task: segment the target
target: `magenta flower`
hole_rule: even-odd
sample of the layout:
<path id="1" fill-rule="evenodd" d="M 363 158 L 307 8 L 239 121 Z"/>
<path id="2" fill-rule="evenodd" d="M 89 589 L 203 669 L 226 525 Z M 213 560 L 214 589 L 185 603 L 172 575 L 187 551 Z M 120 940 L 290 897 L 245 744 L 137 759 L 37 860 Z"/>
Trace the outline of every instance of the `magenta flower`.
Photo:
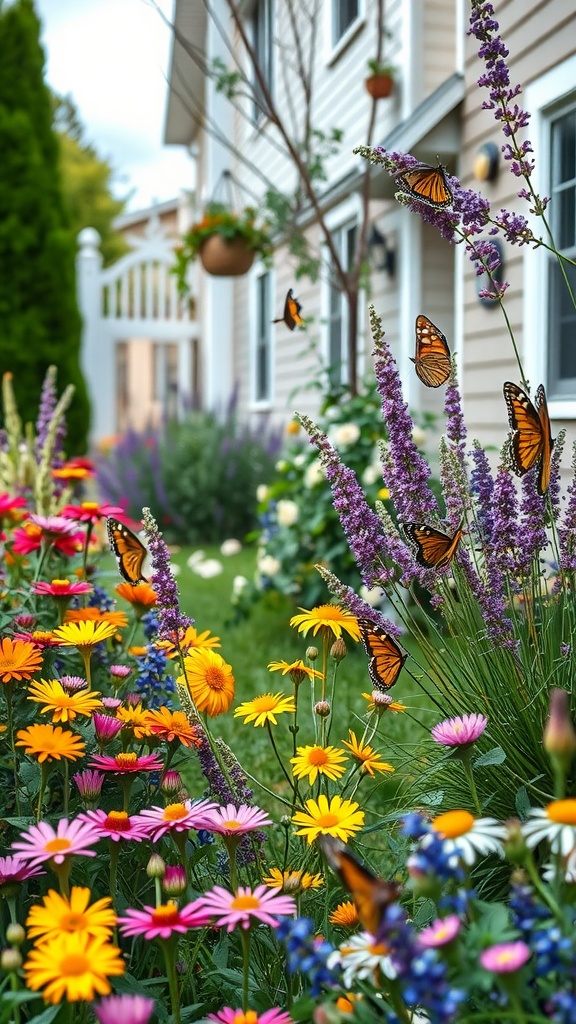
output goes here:
<path id="1" fill-rule="evenodd" d="M 139 756 L 133 752 L 124 752 L 116 755 L 115 757 L 106 755 L 93 755 L 90 766 L 105 772 L 112 772 L 116 774 L 120 774 L 135 773 L 141 771 L 158 771 L 163 769 L 163 762 L 155 755 L 145 755 Z"/>
<path id="2" fill-rule="evenodd" d="M 84 523 L 89 523 L 93 525 L 101 519 L 110 516 L 121 516 L 125 515 L 125 510 L 118 506 L 106 503 L 99 505 L 94 502 L 84 502 L 79 505 L 68 504 L 61 511 L 60 515 L 65 518 Z"/>
<path id="3" fill-rule="evenodd" d="M 148 1024 L 154 1009 L 154 1000 L 140 995 L 124 995 L 111 995 L 105 998 L 98 1004 L 92 1007 L 95 1014 L 100 1024 L 116 1024 L 120 1021 L 124 1024 Z"/>
<path id="4" fill-rule="evenodd" d="M 83 772 L 74 774 L 73 779 L 78 788 L 79 794 L 82 799 L 89 803 L 96 801 L 100 796 L 104 779 L 104 775 L 97 771 L 86 768 Z"/>
<path id="5" fill-rule="evenodd" d="M 461 747 L 468 746 L 477 740 L 483 733 L 488 723 L 486 717 L 480 714 L 470 714 L 448 719 L 434 726 L 431 731 L 432 737 L 436 742 L 449 747 Z"/>
<path id="6" fill-rule="evenodd" d="M 266 812 L 256 807 L 251 807 L 245 804 L 237 807 L 231 803 L 224 807 L 217 807 L 205 813 L 201 828 L 227 836 L 240 835 L 273 823 Z"/>
<path id="7" fill-rule="evenodd" d="M 63 688 L 69 695 L 82 689 L 87 688 L 88 684 L 87 679 L 79 676 L 66 675 L 60 677 L 60 682 Z"/>
<path id="8" fill-rule="evenodd" d="M 532 954 L 527 944 L 521 941 L 493 945 L 483 950 L 479 958 L 481 965 L 487 970 L 497 973 L 511 973 L 521 968 L 527 961 Z"/>
<path id="9" fill-rule="evenodd" d="M 245 1012 L 241 1009 L 234 1009 L 230 1007 L 224 1007 L 215 1014 L 207 1013 L 207 1019 L 212 1020 L 221 1024 L 245 1024 L 248 1014 L 253 1024 L 292 1024 L 292 1019 L 289 1014 L 276 1006 L 260 1014 L 253 1011 L 247 1011 Z"/>
<path id="10" fill-rule="evenodd" d="M 91 584 L 81 581 L 74 581 L 72 582 L 67 579 L 54 579 L 49 583 L 46 581 L 37 581 L 32 583 L 32 587 L 35 593 L 41 595 L 46 595 L 54 597 L 70 597 L 81 594 L 92 592 L 93 588 Z"/>
<path id="11" fill-rule="evenodd" d="M 165 834 L 175 832 L 186 832 L 191 829 L 206 828 L 206 814 L 217 806 L 212 801 L 204 800 L 194 803 L 189 800 L 184 803 L 178 802 L 169 804 L 165 807 L 156 806 L 143 810 L 137 818 L 139 823 L 149 837 L 155 842 Z"/>
<path id="12" fill-rule="evenodd" d="M 243 928 L 248 928 L 255 922 L 260 922 L 274 927 L 278 926 L 277 916 L 292 915 L 296 910 L 296 903 L 292 897 L 282 895 L 262 884 L 252 890 L 248 887 L 239 887 L 236 893 L 232 893 L 220 886 L 216 886 L 210 891 L 196 901 L 195 906 L 206 911 L 216 927 L 225 927 L 231 932 L 239 923 Z"/>
<path id="13" fill-rule="evenodd" d="M 160 790 L 164 796 L 174 795 L 180 792 L 183 787 L 183 782 L 181 774 L 179 771 L 169 769 L 164 773 L 160 782 Z"/>
<path id="14" fill-rule="evenodd" d="M 191 928 L 202 927 L 210 921 L 210 914 L 198 905 L 200 901 L 198 900 L 179 909 L 176 903 L 172 901 L 157 907 L 144 906 L 142 910 L 128 909 L 125 916 L 118 918 L 118 927 L 122 934 L 128 937 L 133 936 L 142 936 L 148 940 L 156 938 L 169 939 L 174 932 L 185 933 Z"/>
<path id="15" fill-rule="evenodd" d="M 108 838 L 116 842 L 130 839 L 140 842 L 147 837 L 147 831 L 142 825 L 137 816 L 130 817 L 125 811 L 113 811 L 107 812 L 101 809 L 92 809 L 80 814 L 79 819 L 90 823 L 97 833 L 99 838 Z"/>
<path id="16" fill-rule="evenodd" d="M 421 946 L 425 948 L 433 948 L 442 946 L 451 942 L 457 935 L 461 926 L 461 921 L 457 915 L 451 914 L 442 919 L 438 919 L 432 922 L 432 924 L 422 930 L 418 936 L 418 941 Z"/>
<path id="17" fill-rule="evenodd" d="M 25 508 L 26 504 L 26 499 L 23 497 L 13 497 L 5 492 L 0 495 L 0 517 L 3 517 L 15 510 Z"/>
<path id="18" fill-rule="evenodd" d="M 30 514 L 29 521 L 33 523 L 41 529 L 44 534 L 51 538 L 55 537 L 70 536 L 76 535 L 77 529 L 73 522 L 61 516 L 52 516 L 48 517 L 36 514 Z"/>
<path id="19" fill-rule="evenodd" d="M 0 857 L 0 895 L 2 895 L 5 887 L 10 887 L 26 880 L 31 877 L 45 873 L 42 869 L 28 864 L 18 856 L 10 856 Z"/>
<path id="20" fill-rule="evenodd" d="M 164 877 L 161 882 L 164 893 L 171 897 L 177 897 L 186 891 L 187 885 L 186 869 L 180 865 L 166 865 Z"/>
<path id="21" fill-rule="evenodd" d="M 114 718 L 113 716 L 96 712 L 92 716 L 92 723 L 94 727 L 96 739 L 99 745 L 103 746 L 112 740 L 121 730 L 124 724 L 121 720 Z"/>
<path id="22" fill-rule="evenodd" d="M 17 852 L 17 856 L 32 866 L 36 866 L 52 859 L 55 865 L 61 865 L 68 856 L 75 855 L 95 856 L 96 852 L 90 848 L 98 841 L 99 837 L 93 826 L 78 818 L 70 822 L 66 819 L 59 819 L 56 832 L 47 822 L 41 821 L 22 834 L 22 838 L 12 844 L 12 849 Z"/>

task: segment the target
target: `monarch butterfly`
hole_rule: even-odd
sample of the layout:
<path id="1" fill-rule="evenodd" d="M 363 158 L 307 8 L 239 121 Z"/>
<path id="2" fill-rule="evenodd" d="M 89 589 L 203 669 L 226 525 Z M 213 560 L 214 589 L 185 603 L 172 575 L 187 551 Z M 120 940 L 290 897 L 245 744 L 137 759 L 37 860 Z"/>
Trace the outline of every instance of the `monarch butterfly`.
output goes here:
<path id="1" fill-rule="evenodd" d="M 342 843 L 336 838 L 326 835 L 319 836 L 318 842 L 329 864 L 339 877 L 344 887 L 351 895 L 356 906 L 360 922 L 365 930 L 377 937 L 384 913 L 388 906 L 397 900 L 402 887 L 396 882 L 380 879 L 370 870 Z"/>
<path id="2" fill-rule="evenodd" d="M 284 322 L 291 331 L 297 326 L 302 326 L 304 321 L 301 315 L 301 305 L 293 295 L 292 289 L 289 289 L 286 296 L 284 308 L 283 316 L 272 321 L 272 323 L 279 323 Z"/>
<path id="3" fill-rule="evenodd" d="M 436 167 L 423 163 L 418 163 L 412 168 L 398 174 L 395 179 L 400 190 L 419 202 L 434 208 L 441 209 L 453 205 L 453 195 L 447 183 L 445 174 L 446 168 L 440 164 Z"/>
<path id="4" fill-rule="evenodd" d="M 446 565 L 451 561 L 455 554 L 463 534 L 463 529 L 461 525 L 452 536 L 440 530 L 425 524 L 417 523 L 403 523 L 402 527 L 407 537 L 416 547 L 416 561 L 421 565 L 428 568 L 440 568 Z"/>
<path id="5" fill-rule="evenodd" d="M 400 648 L 394 639 L 368 619 L 358 618 L 358 624 L 360 628 L 362 641 L 369 660 L 368 670 L 373 685 L 377 690 L 384 691 L 393 686 L 399 675 L 407 656 Z"/>
<path id="6" fill-rule="evenodd" d="M 135 534 L 124 524 L 110 516 L 107 520 L 107 532 L 110 545 L 117 561 L 119 572 L 125 580 L 133 585 L 143 582 L 147 582 L 141 571 L 144 560 L 148 551 Z"/>
<path id="7" fill-rule="evenodd" d="M 536 392 L 534 405 L 523 389 L 511 382 L 505 382 L 503 389 L 508 411 L 509 424 L 513 432 L 510 447 L 510 451 L 513 471 L 521 477 L 534 466 L 538 465 L 537 488 L 539 495 L 544 495 L 548 489 L 550 478 L 550 466 L 551 454 L 554 442 L 552 438 L 545 391 L 543 385 L 539 386 Z"/>
<path id="8" fill-rule="evenodd" d="M 420 313 L 416 319 L 416 351 L 414 361 L 417 376 L 426 386 L 436 388 L 442 385 L 449 378 L 451 371 L 451 364 L 450 353 L 445 335 L 424 315 Z"/>

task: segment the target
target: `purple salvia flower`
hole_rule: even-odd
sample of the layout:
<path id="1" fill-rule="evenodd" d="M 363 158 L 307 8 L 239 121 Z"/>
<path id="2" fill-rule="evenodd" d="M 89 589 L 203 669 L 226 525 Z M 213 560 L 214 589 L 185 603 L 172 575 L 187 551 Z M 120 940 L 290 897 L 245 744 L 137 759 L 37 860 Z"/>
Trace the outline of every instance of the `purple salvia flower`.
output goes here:
<path id="1" fill-rule="evenodd" d="M 506 603 L 501 584 L 502 576 L 495 560 L 490 555 L 487 559 L 488 585 L 480 578 L 471 561 L 468 551 L 460 549 L 458 556 L 458 564 L 465 576 L 469 588 L 477 601 L 486 626 L 486 635 L 496 647 L 508 647 L 511 651 L 516 651 L 518 645 L 513 634 L 513 624 L 506 614 Z"/>
<path id="2" fill-rule="evenodd" d="M 558 533 L 560 552 L 559 566 L 562 573 L 576 573 L 576 441 L 573 445 L 572 470 L 572 480 L 567 489 L 568 503 L 562 520 L 558 527 Z M 571 581 L 567 581 L 569 586 Z"/>
<path id="3" fill-rule="evenodd" d="M 444 409 L 446 416 L 446 435 L 454 447 L 456 447 L 463 456 L 467 433 L 462 412 L 461 399 L 456 381 L 452 378 L 447 385 L 445 394 Z"/>
<path id="4" fill-rule="evenodd" d="M 548 545 L 548 539 L 544 523 L 546 504 L 546 498 L 538 493 L 536 486 L 536 471 L 533 467 L 522 477 L 522 497 L 520 505 L 520 513 L 519 544 L 517 556 L 517 563 L 519 571 L 524 574 L 529 574 L 540 553 Z"/>
<path id="5" fill-rule="evenodd" d="M 328 481 L 332 489 L 334 507 L 337 511 L 345 534 L 365 585 L 372 588 L 376 583 L 377 577 L 381 577 L 384 571 L 381 567 L 386 553 L 386 538 L 383 532 L 379 518 L 367 503 L 363 492 L 353 471 L 346 467 L 324 433 L 307 416 L 299 415 L 300 421 L 310 436 L 310 440 L 316 447 Z M 393 570 L 388 570 L 390 578 L 393 574 Z"/>
<path id="6" fill-rule="evenodd" d="M 397 625 L 384 617 L 378 610 L 373 608 L 355 593 L 353 589 L 340 581 L 333 573 L 322 565 L 315 566 L 326 583 L 329 590 L 356 618 L 366 618 L 374 622 L 378 628 L 395 637 L 399 637 L 402 632 Z"/>
<path id="7" fill-rule="evenodd" d="M 490 557 L 495 559 L 501 573 L 508 573 L 509 581 L 511 587 L 517 573 L 516 554 L 518 547 L 518 504 L 516 488 L 510 473 L 506 467 L 500 467 L 497 474 L 493 494 L 493 525 Z"/>
<path id="8" fill-rule="evenodd" d="M 550 462 L 550 479 L 547 493 L 554 521 L 558 520 L 560 512 L 561 486 L 561 460 L 565 442 L 566 434 L 566 429 L 561 429 L 555 439 Z"/>
<path id="9" fill-rule="evenodd" d="M 143 508 L 143 523 L 148 543 L 148 548 L 153 570 L 150 582 L 158 596 L 157 606 L 159 626 L 158 635 L 159 639 L 168 639 L 174 642 L 195 620 L 180 613 L 179 600 L 179 591 L 174 577 L 170 569 L 170 555 L 157 524 L 149 508 Z"/>
<path id="10" fill-rule="evenodd" d="M 37 461 L 40 461 L 42 452 L 47 440 L 49 428 L 57 405 L 57 397 L 56 384 L 57 368 L 53 365 L 48 367 L 44 380 L 41 393 L 38 416 L 36 423 L 36 444 L 35 451 Z M 61 416 L 53 446 L 52 464 L 55 469 L 62 464 L 62 453 L 64 441 L 66 434 L 66 426 L 65 417 Z"/>
<path id="11" fill-rule="evenodd" d="M 443 496 L 447 512 L 447 520 L 449 529 L 456 530 L 462 521 L 464 511 L 469 505 L 468 483 L 464 466 L 463 453 L 456 447 L 451 447 L 445 437 L 441 437 L 439 448 L 440 476 Z"/>
<path id="12" fill-rule="evenodd" d="M 471 491 L 475 498 L 475 517 L 479 534 L 486 544 L 491 544 L 493 528 L 493 501 L 494 481 L 491 474 L 489 462 L 485 452 L 478 441 L 473 441 L 472 459 L 474 466 L 471 472 Z"/>
<path id="13" fill-rule="evenodd" d="M 385 466 L 386 472 L 385 482 L 390 492 L 400 521 L 425 520 L 431 516 L 436 518 L 439 513 L 438 504 L 429 486 L 431 470 L 412 439 L 414 425 L 403 397 L 401 382 L 396 363 L 388 346 L 385 342 L 380 319 L 371 305 L 370 320 L 375 346 L 375 371 L 378 390 L 382 399 L 383 416 L 387 426 L 389 439 L 386 448 Z"/>

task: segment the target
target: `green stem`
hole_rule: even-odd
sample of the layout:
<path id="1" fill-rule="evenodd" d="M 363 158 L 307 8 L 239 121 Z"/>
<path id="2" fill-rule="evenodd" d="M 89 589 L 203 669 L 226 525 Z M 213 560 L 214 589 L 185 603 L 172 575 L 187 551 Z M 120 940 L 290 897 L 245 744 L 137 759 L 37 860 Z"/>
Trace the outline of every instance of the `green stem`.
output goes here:
<path id="1" fill-rule="evenodd" d="M 482 810 L 475 782 L 473 774 L 473 770 L 470 761 L 470 755 L 468 751 L 468 756 L 463 757 L 462 761 L 465 774 L 469 785 L 470 791 L 475 809 L 478 815 L 482 816 Z"/>
<path id="2" fill-rule="evenodd" d="M 250 929 L 241 928 L 240 933 L 243 956 L 243 978 L 242 1001 L 242 1005 L 244 1013 L 248 1011 L 249 977 L 250 953 L 250 946 L 251 934 Z"/>
<path id="3" fill-rule="evenodd" d="M 51 766 L 49 761 L 44 761 L 41 766 L 41 779 L 38 800 L 36 820 L 39 822 L 42 815 L 42 805 L 47 781 Z"/>
<path id="4" fill-rule="evenodd" d="M 115 899 L 117 886 L 117 871 L 120 849 L 120 843 L 109 838 L 110 850 L 110 894 L 113 900 Z"/>
<path id="5" fill-rule="evenodd" d="M 563 914 L 548 888 L 544 887 L 534 863 L 531 851 L 528 850 L 524 861 L 524 865 L 531 882 L 543 901 L 552 911 L 554 915 L 559 922 L 563 922 Z"/>
<path id="6" fill-rule="evenodd" d="M 13 762 L 13 779 L 15 799 L 15 807 L 17 816 L 21 815 L 19 788 L 18 759 L 15 744 L 15 736 L 13 724 L 13 684 L 11 680 L 5 687 L 7 706 L 7 724 L 10 740 Z"/>
<path id="7" fill-rule="evenodd" d="M 237 848 L 240 841 L 240 836 L 223 836 L 223 840 L 228 854 L 230 870 L 230 885 L 233 892 L 236 892 L 238 887 L 237 864 Z"/>
<path id="8" fill-rule="evenodd" d="M 160 940 L 165 963 L 167 977 L 169 984 L 171 1006 L 174 1024 L 181 1024 L 180 1005 L 180 1001 L 175 959 L 176 941 L 172 938 L 169 940 Z"/>
<path id="9" fill-rule="evenodd" d="M 87 681 L 87 690 L 90 691 L 91 689 L 91 661 L 92 647 L 86 648 L 81 648 L 80 652 L 84 663 L 85 674 Z"/>
<path id="10" fill-rule="evenodd" d="M 69 763 L 67 759 L 64 759 L 64 775 L 63 784 L 64 788 L 63 797 L 63 813 L 66 818 L 68 816 L 69 808 L 69 790 L 70 786 L 69 777 Z"/>
<path id="11" fill-rule="evenodd" d="M 295 788 L 293 779 L 291 779 L 287 772 L 274 740 L 270 723 L 267 719 L 266 726 L 271 743 L 276 757 L 282 771 L 292 790 Z"/>

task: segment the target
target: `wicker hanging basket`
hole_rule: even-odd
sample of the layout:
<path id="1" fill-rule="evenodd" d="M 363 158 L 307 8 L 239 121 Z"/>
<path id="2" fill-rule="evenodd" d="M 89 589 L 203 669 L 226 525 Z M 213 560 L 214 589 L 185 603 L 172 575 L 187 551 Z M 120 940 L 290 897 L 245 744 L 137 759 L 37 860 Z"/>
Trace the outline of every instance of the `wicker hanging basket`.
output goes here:
<path id="1" fill-rule="evenodd" d="M 387 98 L 392 93 L 394 82 L 392 75 L 375 74 L 365 79 L 365 86 L 370 96 L 376 99 L 383 98 Z"/>
<path id="2" fill-rule="evenodd" d="M 221 235 L 215 234 L 208 238 L 201 244 L 198 253 L 201 262 L 206 272 L 214 276 L 239 276 L 245 274 L 251 267 L 255 258 L 255 251 L 248 248 L 245 239 L 240 237 L 230 240 L 224 239 Z"/>

